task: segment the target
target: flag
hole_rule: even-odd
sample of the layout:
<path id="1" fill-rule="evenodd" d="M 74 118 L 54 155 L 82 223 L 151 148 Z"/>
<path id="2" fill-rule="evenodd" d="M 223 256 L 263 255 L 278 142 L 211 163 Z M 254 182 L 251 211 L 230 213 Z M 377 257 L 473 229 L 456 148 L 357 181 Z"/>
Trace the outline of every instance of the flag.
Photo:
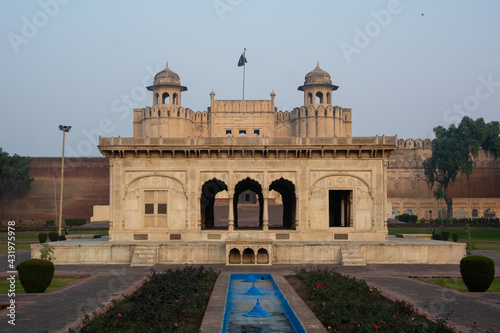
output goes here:
<path id="1" fill-rule="evenodd" d="M 245 52 L 243 52 L 239 59 L 238 63 L 238 67 L 244 66 L 245 64 L 246 62 L 247 64 L 247 60 L 245 56 Z"/>

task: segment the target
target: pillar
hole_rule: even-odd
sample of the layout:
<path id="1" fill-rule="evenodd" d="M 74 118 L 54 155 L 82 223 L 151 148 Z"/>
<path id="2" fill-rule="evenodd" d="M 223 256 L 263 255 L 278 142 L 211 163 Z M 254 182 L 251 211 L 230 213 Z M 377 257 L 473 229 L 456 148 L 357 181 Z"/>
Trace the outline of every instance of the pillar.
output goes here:
<path id="1" fill-rule="evenodd" d="M 267 231 L 269 230 L 268 225 L 269 227 L 268 208 L 268 193 L 266 192 L 267 193 L 263 193 L 263 231 Z"/>
<path id="2" fill-rule="evenodd" d="M 228 223 L 228 230 L 230 231 L 234 231 L 234 219 L 233 200 L 233 195 L 229 195 L 229 204 Z"/>

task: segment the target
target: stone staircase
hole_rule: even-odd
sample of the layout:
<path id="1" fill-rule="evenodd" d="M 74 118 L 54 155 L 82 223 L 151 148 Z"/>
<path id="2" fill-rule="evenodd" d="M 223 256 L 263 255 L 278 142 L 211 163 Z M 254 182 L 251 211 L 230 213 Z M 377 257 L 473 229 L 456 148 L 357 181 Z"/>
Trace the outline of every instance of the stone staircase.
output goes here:
<path id="1" fill-rule="evenodd" d="M 360 246 L 356 246 L 358 247 L 341 247 L 341 264 L 345 266 L 364 266 L 366 265 L 363 248 Z"/>
<path id="2" fill-rule="evenodd" d="M 134 249 L 131 264 L 131 266 L 154 266 L 156 263 L 156 256 L 157 248 L 152 246 L 135 246 Z"/>

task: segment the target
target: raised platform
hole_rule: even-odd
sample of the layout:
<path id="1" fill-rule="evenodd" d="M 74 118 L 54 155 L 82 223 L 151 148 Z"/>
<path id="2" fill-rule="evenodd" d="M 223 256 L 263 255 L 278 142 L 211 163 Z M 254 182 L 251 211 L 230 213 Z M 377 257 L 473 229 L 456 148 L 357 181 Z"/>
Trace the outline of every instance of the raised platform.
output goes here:
<path id="1" fill-rule="evenodd" d="M 187 242 L 181 241 L 159 242 L 109 242 L 108 237 L 89 239 L 70 240 L 51 243 L 54 248 L 55 264 L 61 265 L 68 264 L 128 264 L 141 265 L 141 257 L 145 266 L 151 266 L 157 264 L 182 264 L 186 263 L 201 264 L 243 264 L 256 265 L 260 263 L 265 264 L 343 264 L 347 259 L 342 257 L 342 252 L 349 253 L 349 249 L 359 253 L 363 256 L 365 264 L 457 264 L 465 255 L 466 244 L 414 238 L 400 238 L 393 236 L 389 236 L 388 241 L 368 242 L 337 241 L 333 242 L 301 242 L 269 240 L 267 245 L 262 247 L 262 240 L 238 240 L 238 248 L 242 257 L 246 254 L 246 259 L 241 261 L 229 260 L 229 254 L 233 248 L 231 242 Z M 31 244 L 32 258 L 39 258 L 40 244 Z M 269 260 L 263 263 L 258 255 L 261 249 L 266 250 Z"/>

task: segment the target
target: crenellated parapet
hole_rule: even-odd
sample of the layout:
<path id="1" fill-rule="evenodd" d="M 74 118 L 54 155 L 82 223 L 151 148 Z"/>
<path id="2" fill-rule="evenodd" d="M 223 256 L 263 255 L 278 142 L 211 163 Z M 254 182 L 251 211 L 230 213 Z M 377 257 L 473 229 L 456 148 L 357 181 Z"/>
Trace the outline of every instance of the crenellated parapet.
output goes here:
<path id="1" fill-rule="evenodd" d="M 423 140 L 419 138 L 415 139 L 409 138 L 407 139 L 399 138 L 397 144 L 398 149 L 432 149 L 432 140 L 428 138 L 427 138 Z"/>

